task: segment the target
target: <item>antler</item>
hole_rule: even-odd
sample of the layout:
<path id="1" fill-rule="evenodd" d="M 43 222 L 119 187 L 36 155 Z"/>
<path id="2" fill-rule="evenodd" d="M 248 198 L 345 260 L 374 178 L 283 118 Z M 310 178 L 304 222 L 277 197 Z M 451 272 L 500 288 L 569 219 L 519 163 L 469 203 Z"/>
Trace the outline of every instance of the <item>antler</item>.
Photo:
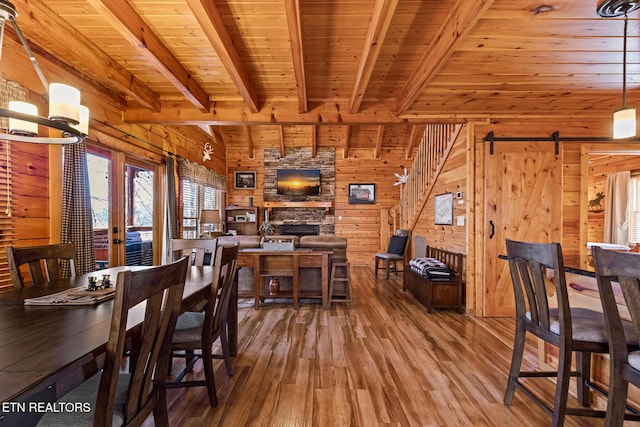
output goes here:
<path id="1" fill-rule="evenodd" d="M 208 141 L 204 146 L 203 157 L 203 162 L 211 159 L 210 155 L 213 154 L 214 150 L 212 146 Z"/>

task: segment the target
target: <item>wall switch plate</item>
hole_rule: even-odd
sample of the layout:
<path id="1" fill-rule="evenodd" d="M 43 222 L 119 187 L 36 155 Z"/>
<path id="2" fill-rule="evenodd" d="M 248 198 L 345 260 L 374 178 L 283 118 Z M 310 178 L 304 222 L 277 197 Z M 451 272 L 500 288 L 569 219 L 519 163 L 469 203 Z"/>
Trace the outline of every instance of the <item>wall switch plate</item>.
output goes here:
<path id="1" fill-rule="evenodd" d="M 465 218 L 464 215 L 461 215 L 457 217 L 457 225 L 460 226 L 464 226 L 465 222 Z"/>

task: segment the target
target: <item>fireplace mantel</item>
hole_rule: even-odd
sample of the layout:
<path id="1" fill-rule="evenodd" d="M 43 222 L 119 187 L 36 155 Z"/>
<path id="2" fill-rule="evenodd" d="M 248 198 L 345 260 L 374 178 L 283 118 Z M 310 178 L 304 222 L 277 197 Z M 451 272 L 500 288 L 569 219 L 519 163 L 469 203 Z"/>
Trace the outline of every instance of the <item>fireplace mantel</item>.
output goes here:
<path id="1" fill-rule="evenodd" d="M 333 201 L 315 201 L 301 202 L 286 201 L 282 202 L 264 202 L 263 204 L 265 208 L 269 209 L 270 214 L 273 208 L 320 208 L 324 209 L 327 214 L 333 206 Z"/>

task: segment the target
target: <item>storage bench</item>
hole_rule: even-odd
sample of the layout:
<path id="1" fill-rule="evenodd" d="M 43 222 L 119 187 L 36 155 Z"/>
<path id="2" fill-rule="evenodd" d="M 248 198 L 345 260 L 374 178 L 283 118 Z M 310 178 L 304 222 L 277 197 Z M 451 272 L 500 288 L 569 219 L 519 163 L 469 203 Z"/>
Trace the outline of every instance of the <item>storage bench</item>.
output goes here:
<path id="1" fill-rule="evenodd" d="M 403 289 L 411 292 L 417 300 L 425 306 L 428 312 L 432 312 L 433 308 L 447 308 L 454 309 L 459 313 L 464 313 L 463 290 L 463 255 L 461 254 L 427 246 L 426 249 L 426 258 L 432 258 L 438 260 L 446 265 L 452 274 L 447 278 L 431 278 L 418 273 L 411 268 L 405 268 L 405 272 L 403 276 Z"/>

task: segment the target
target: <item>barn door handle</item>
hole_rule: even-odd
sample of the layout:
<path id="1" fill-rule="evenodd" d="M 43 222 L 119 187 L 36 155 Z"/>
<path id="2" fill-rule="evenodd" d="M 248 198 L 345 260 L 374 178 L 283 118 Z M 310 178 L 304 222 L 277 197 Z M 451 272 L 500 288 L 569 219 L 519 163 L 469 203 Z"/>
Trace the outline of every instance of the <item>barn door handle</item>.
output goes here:
<path id="1" fill-rule="evenodd" d="M 490 231 L 489 239 L 492 239 L 495 233 L 495 226 L 492 220 L 490 220 L 489 223 L 491 227 L 491 233 Z"/>

